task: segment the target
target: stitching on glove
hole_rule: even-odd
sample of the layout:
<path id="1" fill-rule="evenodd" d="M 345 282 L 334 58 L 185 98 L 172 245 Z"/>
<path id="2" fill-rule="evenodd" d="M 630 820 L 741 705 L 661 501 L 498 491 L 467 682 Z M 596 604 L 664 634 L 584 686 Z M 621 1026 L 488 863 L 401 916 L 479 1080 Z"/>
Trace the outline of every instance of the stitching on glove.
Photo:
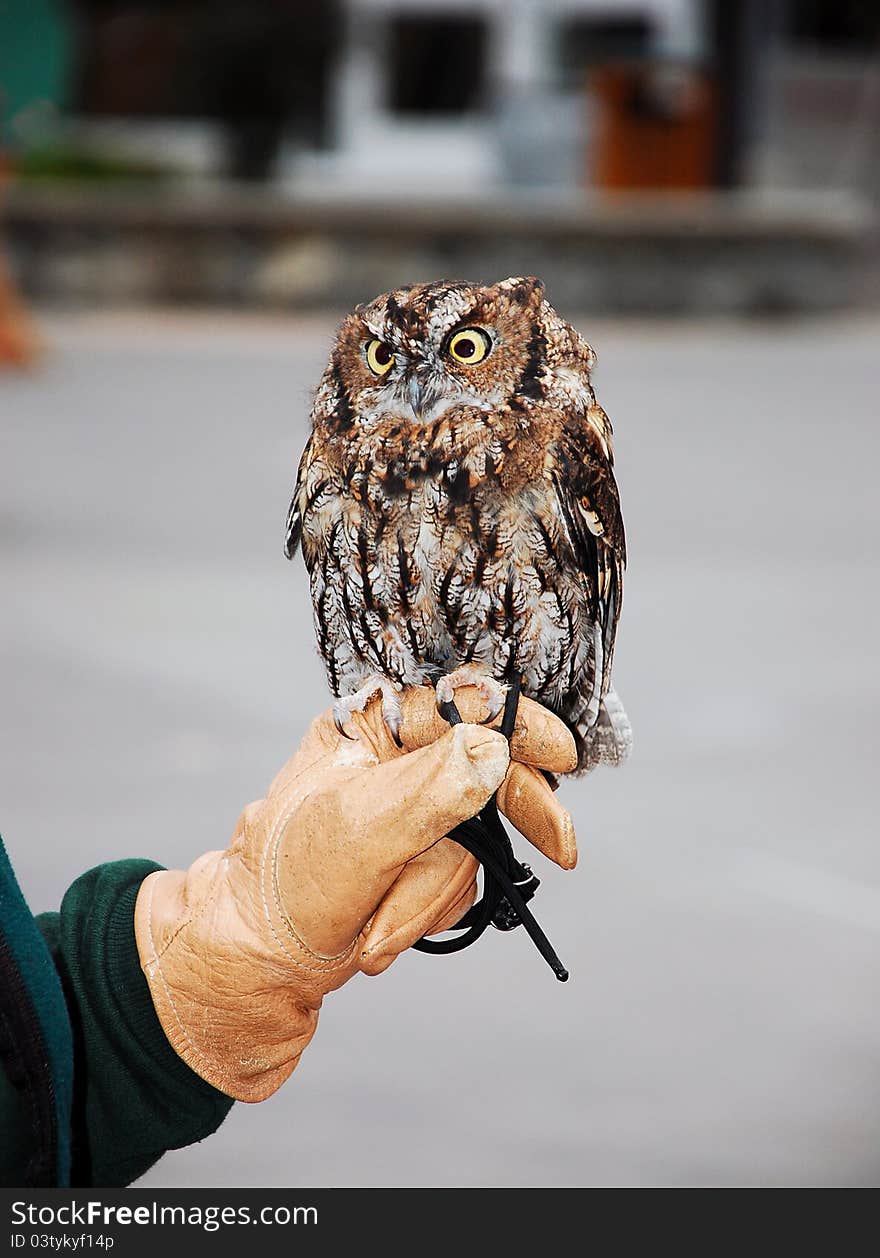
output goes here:
<path id="1" fill-rule="evenodd" d="M 156 950 L 152 930 L 152 919 L 150 916 L 150 940 L 154 959 L 157 963 L 187 926 L 199 920 L 214 901 L 218 882 L 218 873 L 227 869 L 229 864 L 229 858 L 224 855 L 221 866 L 214 873 L 208 893 L 200 902 L 195 910 L 191 910 L 168 936 L 160 950 Z M 148 903 L 151 907 L 153 896 L 153 885 L 151 884 Z"/>
<path id="2" fill-rule="evenodd" d="M 223 1067 L 209 1061 L 193 1042 L 179 1013 L 172 993 L 161 967 L 159 956 L 156 951 L 153 930 L 153 916 L 152 912 L 153 896 L 157 878 L 153 877 L 150 883 L 146 908 L 146 912 L 150 943 L 153 959 L 149 966 L 158 978 L 181 1037 L 188 1049 L 191 1059 L 188 1064 L 198 1073 L 207 1078 L 207 1069 L 217 1079 L 225 1083 L 232 1083 L 232 1076 Z"/>
<path id="3" fill-rule="evenodd" d="M 278 887 L 277 870 L 277 854 L 284 828 L 299 809 L 304 801 L 299 801 L 277 820 L 268 843 L 264 850 L 260 866 L 260 890 L 266 920 L 272 934 L 282 952 L 296 965 L 313 973 L 326 973 L 343 968 L 345 961 L 353 956 L 358 943 L 357 935 L 347 948 L 333 956 L 323 956 L 310 948 L 298 933 L 284 910 Z M 266 894 L 267 873 L 266 867 L 271 851 L 271 883 L 276 912 L 300 951 L 300 955 L 296 955 L 290 951 L 276 929 Z M 303 959 L 302 952 L 317 964 L 310 964 Z"/>

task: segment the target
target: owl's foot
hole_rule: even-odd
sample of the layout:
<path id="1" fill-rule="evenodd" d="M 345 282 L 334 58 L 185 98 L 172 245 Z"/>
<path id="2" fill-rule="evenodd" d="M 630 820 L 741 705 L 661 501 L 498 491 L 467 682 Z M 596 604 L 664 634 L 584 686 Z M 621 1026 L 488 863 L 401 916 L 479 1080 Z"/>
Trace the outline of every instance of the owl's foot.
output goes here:
<path id="1" fill-rule="evenodd" d="M 440 678 L 436 684 L 435 690 L 438 710 L 442 711 L 442 707 L 454 700 L 455 689 L 471 685 L 476 687 L 489 706 L 489 714 L 486 719 L 486 723 L 495 719 L 504 707 L 507 687 L 497 681 L 481 669 L 478 665 L 466 664 L 455 669 L 451 673 Z"/>
<path id="2" fill-rule="evenodd" d="M 399 686 L 384 675 L 377 673 L 370 675 L 360 688 L 352 694 L 337 699 L 332 710 L 335 727 L 342 736 L 351 739 L 352 735 L 347 733 L 344 726 L 355 712 L 363 712 L 376 694 L 382 694 L 381 709 L 384 722 L 397 746 L 402 746 L 399 733 L 402 718 L 401 707 L 398 695 Z"/>

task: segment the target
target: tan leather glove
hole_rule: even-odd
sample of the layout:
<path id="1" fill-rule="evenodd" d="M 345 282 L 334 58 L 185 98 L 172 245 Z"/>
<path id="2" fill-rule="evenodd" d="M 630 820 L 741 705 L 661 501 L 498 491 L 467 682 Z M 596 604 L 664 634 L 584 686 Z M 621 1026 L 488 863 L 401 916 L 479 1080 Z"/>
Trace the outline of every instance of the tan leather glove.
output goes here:
<path id="1" fill-rule="evenodd" d="M 300 747 L 273 782 L 266 797 L 243 810 L 228 850 L 205 853 L 187 870 L 152 873 L 139 888 L 134 929 L 140 957 L 160 1022 L 174 1050 L 202 1077 L 237 1100 L 264 1100 L 288 1077 L 313 1034 L 323 996 L 357 972 L 378 973 L 421 936 L 452 927 L 476 898 L 476 860 L 445 835 L 458 823 L 474 815 L 498 788 L 500 807 L 519 830 L 559 866 L 572 868 L 577 857 L 572 823 L 538 769 L 567 772 L 577 763 L 572 736 L 561 722 L 540 706 L 523 698 L 510 748 L 501 734 L 475 723 L 487 714 L 475 688 L 458 690 L 455 697 L 465 723 L 450 729 L 437 714 L 433 689 L 419 686 L 402 694 L 401 748 L 394 744 L 375 701 L 346 726 L 353 739 L 340 737 L 329 711 L 313 722 Z"/>

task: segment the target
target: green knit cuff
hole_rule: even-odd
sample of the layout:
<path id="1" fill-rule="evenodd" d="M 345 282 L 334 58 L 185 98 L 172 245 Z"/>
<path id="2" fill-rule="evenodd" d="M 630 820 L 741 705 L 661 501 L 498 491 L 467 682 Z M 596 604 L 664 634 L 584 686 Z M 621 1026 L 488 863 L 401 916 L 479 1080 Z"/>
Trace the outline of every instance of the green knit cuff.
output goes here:
<path id="1" fill-rule="evenodd" d="M 137 1042 L 144 1057 L 149 1057 L 167 1085 L 177 1085 L 203 1097 L 209 1105 L 222 1104 L 225 1114 L 231 1106 L 231 1099 L 200 1077 L 178 1056 L 169 1043 L 156 1014 L 149 986 L 141 967 L 134 928 L 134 912 L 140 886 L 147 874 L 164 868 L 150 863 L 147 872 L 120 894 L 107 915 L 106 961 L 107 977 L 111 990 L 120 994 L 118 1010 L 125 1022 L 129 1038 Z M 199 1141 L 216 1128 L 210 1126 L 192 1138 Z M 119 864 L 147 864 L 147 862 L 119 862 Z"/>
<path id="2" fill-rule="evenodd" d="M 231 1108 L 232 1100 L 197 1075 L 174 1052 L 162 1031 L 139 960 L 134 931 L 134 907 L 143 878 L 162 867 L 145 860 L 124 860 L 99 866 L 77 878 L 64 897 L 58 921 L 58 966 L 68 996 L 75 1041 L 74 1092 L 74 1184 L 113 1187 L 129 1183 L 144 1173 L 166 1150 L 191 1144 L 214 1132 Z"/>

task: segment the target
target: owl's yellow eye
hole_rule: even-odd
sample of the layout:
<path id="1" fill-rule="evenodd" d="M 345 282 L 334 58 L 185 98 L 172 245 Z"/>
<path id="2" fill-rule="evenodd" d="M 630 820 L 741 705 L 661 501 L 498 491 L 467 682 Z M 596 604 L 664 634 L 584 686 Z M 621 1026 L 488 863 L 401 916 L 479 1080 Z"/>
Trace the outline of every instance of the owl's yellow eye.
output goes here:
<path id="1" fill-rule="evenodd" d="M 447 346 L 447 352 L 456 361 L 466 365 L 473 365 L 485 360 L 492 347 L 492 342 L 488 334 L 482 328 L 472 327 L 459 330 L 451 338 Z"/>
<path id="2" fill-rule="evenodd" d="M 375 338 L 368 342 L 366 349 L 366 360 L 371 371 L 378 376 L 384 376 L 392 368 L 394 361 L 394 355 L 389 346 L 380 340 Z"/>

